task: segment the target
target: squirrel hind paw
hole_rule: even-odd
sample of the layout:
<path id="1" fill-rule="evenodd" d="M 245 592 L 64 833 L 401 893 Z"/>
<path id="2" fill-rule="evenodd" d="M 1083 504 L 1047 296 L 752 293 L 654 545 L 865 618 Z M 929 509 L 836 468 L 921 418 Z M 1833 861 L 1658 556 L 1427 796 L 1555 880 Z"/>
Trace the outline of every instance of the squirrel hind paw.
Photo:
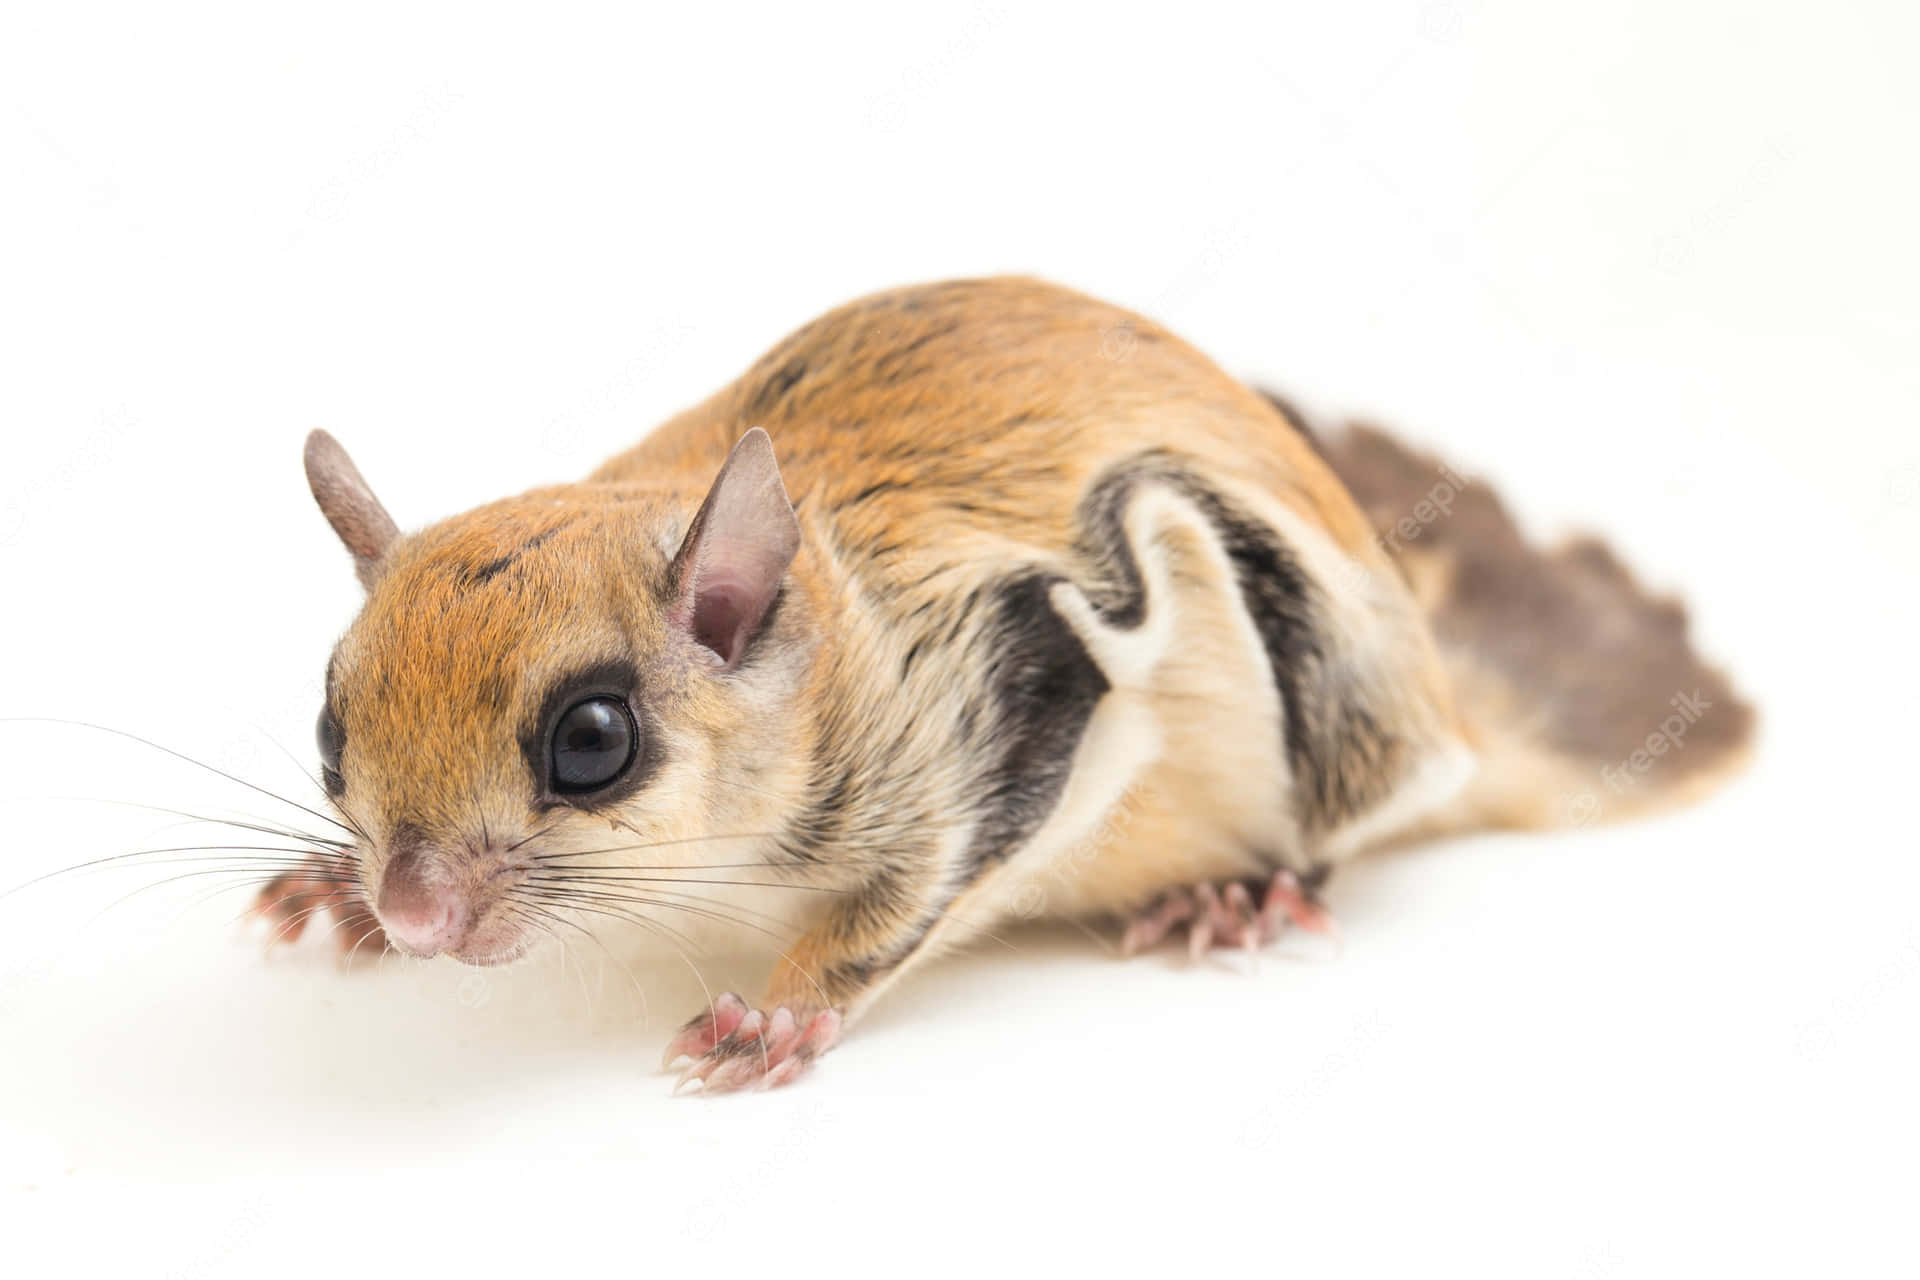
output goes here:
<path id="1" fill-rule="evenodd" d="M 1312 898 L 1295 873 L 1283 869 L 1266 881 L 1231 881 L 1221 885 L 1205 883 L 1164 893 L 1129 920 L 1122 939 L 1123 952 L 1129 955 L 1155 947 L 1181 926 L 1185 926 L 1190 956 L 1196 960 L 1213 948 L 1256 949 L 1277 939 L 1290 925 L 1321 934 L 1337 935 L 1337 927 L 1328 912 Z"/>

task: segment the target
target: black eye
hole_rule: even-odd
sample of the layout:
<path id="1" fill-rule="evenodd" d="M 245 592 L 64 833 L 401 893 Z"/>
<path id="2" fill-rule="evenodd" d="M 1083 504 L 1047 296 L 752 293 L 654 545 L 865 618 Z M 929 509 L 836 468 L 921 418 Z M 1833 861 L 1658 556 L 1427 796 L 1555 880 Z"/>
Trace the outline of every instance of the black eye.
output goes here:
<path id="1" fill-rule="evenodd" d="M 562 714 L 554 727 L 551 748 L 551 768 L 555 791 L 572 794 L 600 789 L 621 776 L 635 759 L 638 735 L 631 713 L 624 703 L 611 697 L 595 697 L 577 703 Z"/>
<path id="2" fill-rule="evenodd" d="M 344 781 L 340 771 L 345 734 L 330 706 L 325 706 L 320 714 L 316 728 L 316 737 L 322 764 L 322 781 L 330 794 L 338 795 L 344 791 Z"/>

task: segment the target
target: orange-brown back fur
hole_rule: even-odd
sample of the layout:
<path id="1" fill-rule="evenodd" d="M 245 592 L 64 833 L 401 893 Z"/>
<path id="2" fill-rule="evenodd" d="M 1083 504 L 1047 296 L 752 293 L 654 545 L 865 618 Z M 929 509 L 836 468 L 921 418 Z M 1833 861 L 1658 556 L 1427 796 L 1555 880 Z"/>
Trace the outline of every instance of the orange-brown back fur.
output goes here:
<path id="1" fill-rule="evenodd" d="M 1680 630 L 1596 553 L 1534 558 L 1479 495 L 1417 555 L 1394 554 L 1375 532 L 1428 464 L 1369 438 L 1325 458 L 1277 408 L 1147 319 L 1038 281 L 999 278 L 897 290 L 851 303 L 800 329 L 728 386 L 575 484 L 502 501 L 369 551 L 366 532 L 391 525 L 341 454 L 314 483 L 372 587 L 366 609 L 340 646 L 329 682 L 347 738 L 343 804 L 370 832 L 362 873 L 373 887 L 409 840 L 485 912 L 513 921 L 517 888 L 548 857 L 614 870 L 657 866 L 665 846 L 680 860 L 752 857 L 781 881 L 831 890 L 789 915 L 801 932 L 771 984 L 775 999 L 857 1012 L 914 959 L 1005 912 L 1013 894 L 1040 891 L 1054 914 L 1124 911 L 1180 884 L 1291 871 L 1317 875 L 1356 851 L 1414 831 L 1539 821 L 1539 796 L 1626 741 L 1595 717 L 1605 689 L 1514 651 L 1512 600 L 1549 601 L 1560 631 L 1618 611 L 1635 678 L 1699 674 Z M 686 628 L 682 545 L 717 471 L 750 427 L 770 432 L 802 535 L 776 604 L 738 667 L 716 668 Z M 529 733 L 557 681 L 594 663 L 629 670 L 662 771 L 617 804 L 573 806 L 541 797 Z M 1714 732 L 1744 737 L 1733 713 Z"/>

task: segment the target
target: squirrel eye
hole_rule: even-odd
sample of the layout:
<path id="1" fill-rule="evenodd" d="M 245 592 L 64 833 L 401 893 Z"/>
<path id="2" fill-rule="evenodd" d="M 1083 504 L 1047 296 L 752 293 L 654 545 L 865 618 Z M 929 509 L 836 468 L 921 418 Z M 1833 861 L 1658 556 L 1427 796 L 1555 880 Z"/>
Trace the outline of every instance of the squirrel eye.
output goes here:
<path id="1" fill-rule="evenodd" d="M 321 759 L 323 783 L 330 794 L 339 795 L 344 789 L 344 781 L 340 771 L 344 741 L 344 732 L 330 706 L 323 706 L 316 727 L 316 738 Z"/>
<path id="2" fill-rule="evenodd" d="M 635 758 L 638 734 L 630 711 L 622 701 L 609 697 L 595 697 L 577 703 L 562 714 L 554 727 L 551 748 L 551 768 L 555 791 L 577 793 L 596 790 L 612 782 L 625 773 Z"/>

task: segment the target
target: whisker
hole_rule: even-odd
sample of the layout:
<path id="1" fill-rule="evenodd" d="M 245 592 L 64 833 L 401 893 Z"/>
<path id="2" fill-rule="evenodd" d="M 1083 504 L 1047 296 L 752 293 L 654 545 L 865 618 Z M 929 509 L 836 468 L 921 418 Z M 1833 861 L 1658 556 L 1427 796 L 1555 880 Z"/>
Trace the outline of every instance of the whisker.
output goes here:
<path id="1" fill-rule="evenodd" d="M 528 881 L 542 883 L 598 883 L 609 884 L 640 883 L 687 884 L 753 888 L 787 889 L 843 895 L 850 891 L 828 886 L 688 877 L 655 876 L 636 872 L 630 873 L 617 869 L 607 869 L 611 874 L 536 872 L 525 877 Z"/>
<path id="2" fill-rule="evenodd" d="M 182 818 L 189 822 L 227 826 L 286 839 L 308 842 L 343 850 L 353 848 L 353 843 L 329 836 L 320 836 L 294 828 L 267 824 L 263 821 L 246 820 L 211 816 L 152 804 L 99 797 L 55 797 L 82 803 L 90 803 L 135 809 Z"/>
<path id="3" fill-rule="evenodd" d="M 592 1020 L 594 1007 L 594 997 L 587 984 L 585 967 L 573 953 L 570 940 L 562 939 L 562 971 L 564 975 L 566 960 L 572 959 L 584 1001 L 588 1020 Z"/>
<path id="4" fill-rule="evenodd" d="M 360 945 L 374 933 L 382 931 L 380 924 L 359 893 L 352 889 L 337 889 L 323 892 L 323 900 L 314 907 L 307 909 L 308 916 L 320 909 L 334 909 L 338 919 L 320 935 L 320 939 L 327 939 L 344 927 L 363 920 L 372 920 L 372 927 L 357 938 L 353 946 L 342 959 L 342 967 L 349 967 Z M 341 906 L 358 907 L 358 911 L 339 910 Z"/>
<path id="5" fill-rule="evenodd" d="M 263 876 L 263 882 L 280 877 L 310 876 L 318 873 L 309 863 L 288 862 L 265 855 L 202 854 L 187 854 L 176 856 L 157 857 L 138 863 L 139 867 L 157 866 L 162 867 L 208 863 L 224 867 L 238 873 L 243 872 Z"/>
<path id="6" fill-rule="evenodd" d="M 792 922 L 784 918 L 756 910 L 712 896 L 654 888 L 647 890 L 648 894 L 660 895 L 733 911 L 781 926 L 791 926 Z M 634 895 L 616 891 L 616 887 L 598 886 L 599 896 L 629 900 L 640 900 Z M 557 892 L 572 893 L 572 889 L 564 889 Z"/>
<path id="7" fill-rule="evenodd" d="M 644 1022 L 647 1016 L 648 1001 L 644 988 L 630 966 L 618 957 L 596 933 L 583 928 L 578 930 L 595 944 L 612 963 L 623 970 L 639 996 L 642 1004 L 642 1017 Z M 516 909 L 515 904 L 509 903 L 509 910 Z"/>
<path id="8" fill-rule="evenodd" d="M 481 849 L 488 849 L 491 845 L 490 829 L 486 818 L 485 809 L 477 781 L 470 788 L 470 798 L 480 825 Z"/>
<path id="9" fill-rule="evenodd" d="M 619 915 L 594 908 L 581 908 L 592 913 L 626 920 L 665 940 L 696 978 L 711 1004 L 712 1000 L 711 991 L 699 969 L 680 940 L 685 936 L 659 922 L 640 917 Z M 606 950 L 605 945 L 592 930 L 543 907 L 523 904 L 514 908 L 524 914 L 534 913 L 579 932 Z M 630 967 L 616 959 L 634 983 L 642 1001 L 643 1021 L 649 1016 L 650 1005 Z M 549 928 L 544 931 L 551 937 L 558 937 Z"/>
<path id="10" fill-rule="evenodd" d="M 581 857 L 726 840 L 767 839 L 775 837 L 780 833 L 758 832 L 732 834 L 711 834 L 593 849 L 535 855 L 541 860 L 550 860 Z"/>
<path id="11" fill-rule="evenodd" d="M 628 896 L 606 899 L 614 901 L 626 901 L 643 906 L 649 905 L 669 909 L 677 909 L 739 927 L 751 929 L 773 939 L 777 953 L 812 985 L 825 1008 L 831 1004 L 820 982 L 811 972 L 794 960 L 788 948 L 792 945 L 792 940 L 750 922 L 730 917 L 718 911 L 702 909 L 679 903 L 649 898 Z M 577 909 L 634 921 L 638 923 L 657 923 L 635 914 L 576 905 Z M 548 893 L 544 900 L 566 902 L 566 897 L 555 898 Z M 600 897 L 600 895 L 580 895 L 588 897 Z"/>
<path id="12" fill-rule="evenodd" d="M 831 1007 L 831 1002 L 823 987 L 814 974 L 794 960 L 788 948 L 792 945 L 792 941 L 750 922 L 731 918 L 720 912 L 689 906 L 685 904 L 648 898 L 629 898 L 633 903 L 683 911 L 694 915 L 754 930 L 773 940 L 778 954 L 808 981 L 820 998 L 822 1007 Z M 639 918 L 629 916 L 621 912 L 622 918 Z M 713 1000 L 709 991 L 709 1006 Z"/>
<path id="13" fill-rule="evenodd" d="M 159 743 L 130 732 L 89 722 L 50 717 L 0 717 L 0 724 L 55 724 L 101 732 L 143 745 L 247 788 L 363 838 L 365 833 L 325 813 L 318 811 L 264 787 Z"/>
<path id="14" fill-rule="evenodd" d="M 624 872 L 753 870 L 763 870 L 779 874 L 799 873 L 803 868 L 796 866 L 785 866 L 769 863 L 763 860 L 726 863 L 660 864 L 648 862 L 638 866 L 632 866 L 622 863 L 545 866 L 550 857 L 540 856 L 535 861 L 541 864 L 527 869 L 553 873 L 590 873 L 606 871 Z M 564 857 L 573 855 L 562 854 L 557 856 Z"/>
<path id="15" fill-rule="evenodd" d="M 183 921 L 204 906 L 222 896 L 243 889 L 250 889 L 257 892 L 266 881 L 259 880 L 251 871 L 243 873 L 236 867 L 235 875 L 245 874 L 245 878 L 229 883 L 217 885 L 210 890 L 196 894 L 175 913 L 172 922 L 167 926 L 169 930 L 177 929 Z M 227 921 L 228 928 L 256 913 L 256 906 L 250 905 L 246 910 Z"/>
<path id="16" fill-rule="evenodd" d="M 625 919 L 665 938 L 699 983 L 706 998 L 706 1005 L 710 1010 L 714 1008 L 715 1002 L 711 987 L 686 949 L 674 938 L 679 935 L 660 922 L 646 918 L 605 911 L 594 908 L 580 908 L 584 910 L 618 919 Z M 592 933 L 578 924 L 539 907 L 531 907 L 527 910 L 537 911 L 550 918 L 586 933 Z"/>
<path id="17" fill-rule="evenodd" d="M 276 945 L 283 941 L 287 935 L 298 927 L 302 927 L 316 915 L 329 909 L 333 904 L 322 902 L 294 913 L 282 922 L 280 927 L 268 938 L 267 943 L 269 947 Z"/>
<path id="18" fill-rule="evenodd" d="M 357 952 L 367 939 L 384 931 L 375 918 L 371 924 L 355 941 L 342 960 L 342 968 L 350 969 Z M 325 936 L 329 936 L 340 927 L 356 917 L 343 914 L 341 919 Z M 372 918 L 370 914 L 365 918 Z"/>
<path id="19" fill-rule="evenodd" d="M 557 823 L 550 822 L 505 848 L 502 854 L 510 854 L 530 843 L 545 836 L 555 829 Z"/>
<path id="20" fill-rule="evenodd" d="M 754 923 L 733 917 L 708 907 L 698 907 L 683 903 L 627 895 L 623 898 L 614 895 L 611 900 L 623 900 L 637 904 L 682 911 L 697 916 L 743 928 L 751 929 L 773 940 L 783 958 L 812 985 L 819 996 L 824 1007 L 832 1005 L 822 985 L 815 976 L 793 959 L 786 949 L 792 941 Z M 550 873 L 554 877 L 549 883 L 562 882 L 559 888 L 529 891 L 548 901 L 566 902 L 568 897 L 583 892 L 564 887 L 565 873 Z M 711 881 L 694 879 L 660 878 L 667 883 L 698 883 L 728 885 L 736 887 L 780 887 L 815 888 L 827 892 L 847 892 L 816 886 L 765 886 L 755 882 Z M 603 908 L 576 906 L 580 910 L 632 920 L 636 922 L 661 923 L 626 912 L 611 912 Z M 705 988 L 705 982 L 696 968 L 695 973 Z M 528 876 L 527 880 L 538 880 L 539 876 Z M 709 990 L 709 1005 L 711 1005 L 711 994 Z M 692 961 L 683 955 L 690 965 Z"/>
<path id="21" fill-rule="evenodd" d="M 710 906 L 696 906 L 687 902 L 671 902 L 665 898 L 642 898 L 633 894 L 597 894 L 580 890 L 566 890 L 559 892 L 538 889 L 532 895 L 546 902 L 624 902 L 633 906 L 652 906 L 673 912 L 682 912 L 739 929 L 750 929 L 773 940 L 782 946 L 791 946 L 794 938 L 784 938 L 770 929 Z"/>
<path id="22" fill-rule="evenodd" d="M 321 778 L 299 757 L 262 726 L 255 724 L 254 728 L 290 761 L 301 775 L 310 782 L 321 795 L 332 801 Z"/>
<path id="23" fill-rule="evenodd" d="M 0 894 L 0 901 L 35 885 L 60 876 L 129 860 L 164 855 L 210 852 L 219 853 L 257 853 L 298 855 L 302 862 L 312 861 L 331 862 L 337 865 L 352 865 L 352 860 L 343 855 L 321 850 L 249 845 L 211 845 L 207 846 L 179 846 L 135 851 L 86 861 L 45 873 L 14 886 Z"/>
<path id="24" fill-rule="evenodd" d="M 552 906 L 564 906 L 587 913 L 599 915 L 643 925 L 659 932 L 680 944 L 700 950 L 693 939 L 658 920 L 605 908 L 569 902 L 564 897 L 524 895 L 518 899 L 524 904 L 542 903 L 540 910 Z"/>
<path id="25" fill-rule="evenodd" d="M 691 905 L 638 895 L 571 890 L 559 892 L 540 890 L 531 894 L 549 902 L 586 901 L 605 903 L 626 903 L 674 907 L 718 921 L 746 928 L 756 928 L 751 922 L 727 913 L 732 904 L 719 904 L 697 899 Z M 776 923 L 785 923 L 769 916 Z"/>
<path id="26" fill-rule="evenodd" d="M 270 876 L 262 877 L 250 870 L 230 867 L 215 867 L 177 873 L 138 887 L 104 906 L 84 923 L 83 928 L 89 927 L 117 907 L 144 893 L 181 881 L 214 875 L 245 876 L 250 877 L 231 887 L 237 888 L 246 885 L 262 886 L 274 878 Z"/>
<path id="27" fill-rule="evenodd" d="M 808 889 L 819 892 L 850 895 L 856 891 L 822 886 L 719 880 L 684 877 L 657 877 L 611 869 L 552 871 L 527 875 L 526 881 L 557 885 L 587 884 L 610 894 L 628 884 L 691 884 L 735 887 Z M 739 911 L 784 925 L 790 922 L 731 903 L 723 903 L 714 898 L 651 887 L 645 892 L 682 898 Z M 1000 934 L 949 910 L 943 914 L 957 923 L 1017 954 L 1025 950 Z M 729 923 L 755 928 L 748 921 L 729 919 Z M 648 899 L 627 895 L 630 901 L 644 901 Z M 671 903 L 656 903 L 665 906 L 678 905 Z"/>
<path id="28" fill-rule="evenodd" d="M 608 958 L 625 971 L 641 1000 L 643 1022 L 646 1016 L 647 1002 L 645 993 L 631 969 L 618 959 L 593 932 L 550 912 L 539 913 L 556 923 L 568 925 L 599 947 Z M 533 909 L 510 905 L 510 911 L 525 923 L 533 923 L 547 938 L 560 942 L 565 954 L 571 955 L 571 946 L 547 925 L 538 921 L 531 913 Z M 584 978 L 585 970 L 576 957 L 575 963 L 581 974 L 583 993 L 585 992 Z M 593 1014 L 593 999 L 589 995 L 587 1003 L 587 1015 L 590 1021 Z"/>
<path id="29" fill-rule="evenodd" d="M 719 777 L 711 777 L 707 781 L 724 786 L 728 786 L 773 800 L 777 802 L 786 803 L 791 801 L 792 797 L 736 780 Z"/>

